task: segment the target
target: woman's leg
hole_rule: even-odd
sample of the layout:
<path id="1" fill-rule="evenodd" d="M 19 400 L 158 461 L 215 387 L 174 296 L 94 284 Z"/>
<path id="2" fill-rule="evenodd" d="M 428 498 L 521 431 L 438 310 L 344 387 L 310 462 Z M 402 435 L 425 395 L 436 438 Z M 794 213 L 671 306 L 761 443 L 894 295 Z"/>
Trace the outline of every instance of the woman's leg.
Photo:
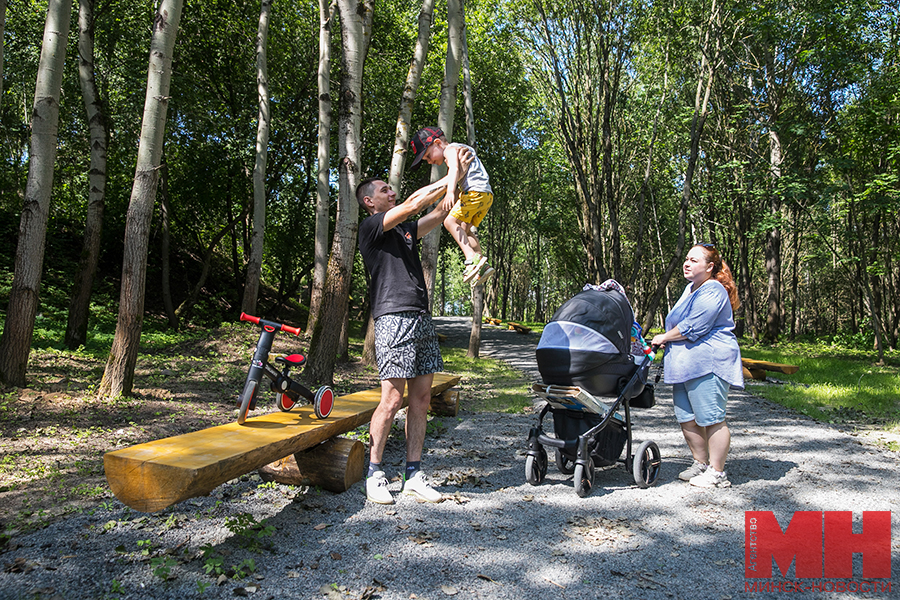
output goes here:
<path id="1" fill-rule="evenodd" d="M 699 462 L 705 464 L 710 464 L 710 451 L 707 438 L 707 428 L 701 427 L 693 420 L 680 424 L 685 439 L 694 459 Z"/>
<path id="2" fill-rule="evenodd" d="M 708 442 L 709 459 L 709 463 L 717 472 L 724 472 L 726 459 L 730 448 L 730 431 L 725 422 L 723 421 L 704 428 L 706 431 L 706 438 Z"/>

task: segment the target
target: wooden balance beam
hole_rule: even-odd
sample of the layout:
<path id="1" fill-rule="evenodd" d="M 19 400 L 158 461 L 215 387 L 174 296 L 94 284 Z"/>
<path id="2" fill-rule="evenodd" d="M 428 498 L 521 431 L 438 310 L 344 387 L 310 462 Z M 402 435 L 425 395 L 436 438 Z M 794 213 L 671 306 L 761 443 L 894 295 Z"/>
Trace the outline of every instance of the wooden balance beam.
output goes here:
<path id="1" fill-rule="evenodd" d="M 117 450 L 104 454 L 104 467 L 109 486 L 117 498 L 130 507 L 143 512 L 159 511 L 186 499 L 207 495 L 217 486 L 275 461 L 309 448 L 368 423 L 380 400 L 380 387 L 336 398 L 332 412 L 327 419 L 317 419 L 310 404 L 288 412 L 277 412 L 250 418 L 241 426 L 235 422 Z M 460 381 L 460 377 L 436 372 L 432 386 L 432 397 L 440 396 Z M 403 406 L 407 406 L 408 401 L 405 395 Z"/>
<path id="2" fill-rule="evenodd" d="M 766 380 L 766 371 L 777 372 L 788 374 L 794 374 L 799 370 L 799 366 L 776 363 L 745 358 L 742 358 L 743 373 L 745 378 L 750 378 L 758 380 Z"/>

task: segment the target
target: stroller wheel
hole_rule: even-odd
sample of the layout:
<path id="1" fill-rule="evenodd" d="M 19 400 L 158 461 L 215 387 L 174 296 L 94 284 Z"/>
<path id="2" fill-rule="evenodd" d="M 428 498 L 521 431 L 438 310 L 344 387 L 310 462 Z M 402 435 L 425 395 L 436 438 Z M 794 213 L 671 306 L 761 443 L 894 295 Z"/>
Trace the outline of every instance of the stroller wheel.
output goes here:
<path id="1" fill-rule="evenodd" d="M 565 456 L 559 448 L 555 448 L 555 458 L 557 467 L 561 474 L 570 475 L 574 473 L 574 462 Z"/>
<path id="2" fill-rule="evenodd" d="M 548 465 L 548 457 L 546 452 L 543 447 L 540 447 L 538 456 L 530 454 L 526 457 L 525 469 L 526 473 L 526 479 L 530 485 L 539 485 L 546 477 Z"/>
<path id="3" fill-rule="evenodd" d="M 632 461 L 632 469 L 636 484 L 641 488 L 648 488 L 656 482 L 659 472 L 661 461 L 661 455 L 657 444 L 652 441 L 645 441 L 639 447 Z"/>
<path id="4" fill-rule="evenodd" d="M 589 457 L 587 466 L 576 462 L 574 472 L 574 478 L 575 490 L 579 497 L 586 497 L 591 493 L 594 481 L 594 470 L 593 459 Z"/>

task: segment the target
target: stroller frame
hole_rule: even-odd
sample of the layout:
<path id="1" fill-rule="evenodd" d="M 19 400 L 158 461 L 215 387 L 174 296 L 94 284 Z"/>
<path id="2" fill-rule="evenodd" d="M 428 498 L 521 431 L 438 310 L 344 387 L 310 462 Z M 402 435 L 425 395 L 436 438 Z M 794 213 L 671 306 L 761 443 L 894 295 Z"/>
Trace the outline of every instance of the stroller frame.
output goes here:
<path id="1" fill-rule="evenodd" d="M 589 496 L 594 484 L 594 471 L 597 466 L 609 466 L 621 462 L 633 476 L 638 487 L 646 488 L 656 483 L 661 463 L 661 455 L 657 444 L 650 440 L 640 444 L 636 452 L 632 455 L 631 401 L 638 395 L 634 391 L 644 385 L 640 376 L 648 371 L 652 356 L 648 354 L 637 368 L 628 382 L 624 385 L 612 405 L 608 405 L 583 388 L 575 386 L 561 386 L 536 383 L 531 389 L 547 403 L 540 412 L 538 425 L 530 430 L 526 458 L 526 480 L 533 485 L 541 484 L 547 474 L 548 456 L 544 446 L 553 447 L 558 468 L 564 474 L 574 474 L 575 491 L 581 497 Z M 603 414 L 601 421 L 573 439 L 562 439 L 544 434 L 543 421 L 548 412 L 555 414 L 573 411 L 596 415 Z M 621 445 L 616 456 L 603 455 L 601 434 L 609 427 L 624 429 L 626 456 L 621 459 Z M 624 422 L 616 415 L 620 408 L 624 410 Z M 571 456 L 575 456 L 574 465 L 570 464 Z"/>

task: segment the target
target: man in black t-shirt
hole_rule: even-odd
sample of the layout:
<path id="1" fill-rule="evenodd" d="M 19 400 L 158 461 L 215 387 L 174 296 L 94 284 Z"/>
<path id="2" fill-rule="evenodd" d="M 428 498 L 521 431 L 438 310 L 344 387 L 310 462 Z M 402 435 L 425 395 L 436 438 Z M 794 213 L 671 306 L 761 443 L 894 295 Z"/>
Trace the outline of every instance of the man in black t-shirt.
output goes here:
<path id="1" fill-rule="evenodd" d="M 401 407 L 404 390 L 408 387 L 409 400 L 406 421 L 406 465 L 401 492 L 429 502 L 439 502 L 444 497 L 431 487 L 420 468 L 433 374 L 444 369 L 437 338 L 428 308 L 427 288 L 418 252 L 418 240 L 442 223 L 448 212 L 437 207 L 416 221 L 405 221 L 445 195 L 448 181 L 444 179 L 414 192 L 404 203 L 396 204 L 396 194 L 385 181 L 377 179 L 364 179 L 355 190 L 359 204 L 370 215 L 359 225 L 359 247 L 365 266 L 370 275 L 369 290 L 375 329 L 376 359 L 382 384 L 381 400 L 372 417 L 370 425 L 370 460 L 366 484 L 367 498 L 375 503 L 392 504 L 393 500 L 381 463 L 385 446 L 394 417 Z"/>

